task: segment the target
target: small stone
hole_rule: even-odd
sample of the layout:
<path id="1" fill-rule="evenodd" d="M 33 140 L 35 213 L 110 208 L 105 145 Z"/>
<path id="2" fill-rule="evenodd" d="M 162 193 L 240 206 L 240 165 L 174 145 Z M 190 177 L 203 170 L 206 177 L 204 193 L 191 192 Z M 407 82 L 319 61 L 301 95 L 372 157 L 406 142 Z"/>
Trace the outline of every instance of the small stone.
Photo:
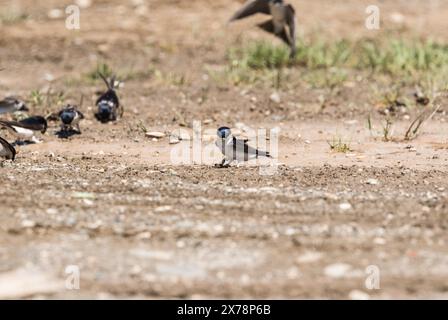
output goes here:
<path id="1" fill-rule="evenodd" d="M 281 102 L 281 98 L 279 94 L 280 93 L 275 92 L 271 94 L 270 99 L 273 102 L 279 104 Z"/>
<path id="2" fill-rule="evenodd" d="M 151 238 L 151 233 L 149 232 L 141 232 L 143 233 L 139 233 L 137 236 L 137 239 L 143 240 L 147 240 Z"/>
<path id="3" fill-rule="evenodd" d="M 161 207 L 157 207 L 154 211 L 157 213 L 166 212 L 172 210 L 172 207 L 170 206 L 159 206 Z"/>
<path id="4" fill-rule="evenodd" d="M 21 224 L 23 228 L 34 228 L 36 226 L 36 222 L 35 222 L 31 220 L 25 219 L 27 220 L 23 220 Z"/>
<path id="5" fill-rule="evenodd" d="M 54 208 L 50 208 L 46 210 L 46 213 L 49 215 L 56 215 L 58 212 L 58 210 Z"/>
<path id="6" fill-rule="evenodd" d="M 92 0 L 75 0 L 75 4 L 79 6 L 80 8 L 84 9 L 90 7 L 92 4 Z"/>
<path id="7" fill-rule="evenodd" d="M 369 185 L 378 185 L 379 183 L 380 182 L 376 179 L 370 178 L 372 179 L 369 179 L 365 182 Z"/>
<path id="8" fill-rule="evenodd" d="M 297 263 L 302 264 L 309 263 L 313 263 L 319 261 L 322 257 L 322 253 L 309 251 L 311 252 L 306 252 L 298 257 L 296 260 Z"/>
<path id="9" fill-rule="evenodd" d="M 150 138 L 155 138 L 159 139 L 165 137 L 166 135 L 165 133 L 161 132 L 147 132 L 145 135 Z"/>
<path id="10" fill-rule="evenodd" d="M 94 204 L 95 203 L 91 200 L 87 199 L 83 199 L 83 203 L 87 206 L 93 206 Z"/>
<path id="11" fill-rule="evenodd" d="M 386 240 L 383 238 L 378 237 L 373 240 L 374 244 L 379 245 L 384 245 L 386 244 Z"/>
<path id="12" fill-rule="evenodd" d="M 341 203 L 339 206 L 340 210 L 345 211 L 352 209 L 352 205 L 349 203 Z"/>
<path id="13" fill-rule="evenodd" d="M 58 9 L 53 9 L 49 11 L 47 15 L 50 19 L 57 19 L 62 18 L 64 14 L 62 10 Z"/>
<path id="14" fill-rule="evenodd" d="M 345 276 L 352 268 L 350 265 L 343 263 L 334 263 L 336 264 L 329 265 L 324 269 L 324 273 L 327 277 L 336 278 L 341 278 Z"/>
<path id="15" fill-rule="evenodd" d="M 180 143 L 179 137 L 172 135 L 171 135 L 169 139 L 169 144 L 176 144 Z"/>

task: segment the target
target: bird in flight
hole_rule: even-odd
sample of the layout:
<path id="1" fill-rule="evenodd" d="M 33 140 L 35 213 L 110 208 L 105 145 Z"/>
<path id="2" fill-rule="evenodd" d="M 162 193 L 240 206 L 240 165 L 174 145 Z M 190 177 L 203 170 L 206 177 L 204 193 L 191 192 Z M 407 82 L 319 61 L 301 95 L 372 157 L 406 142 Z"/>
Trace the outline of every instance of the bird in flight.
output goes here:
<path id="1" fill-rule="evenodd" d="M 248 17 L 255 14 L 260 13 L 271 15 L 272 19 L 257 25 L 258 27 L 268 32 L 273 34 L 281 39 L 289 46 L 291 51 L 290 56 L 292 59 L 296 54 L 296 25 L 295 10 L 291 4 L 287 4 L 282 0 L 249 0 L 243 5 L 244 6 L 231 17 L 230 22 Z"/>

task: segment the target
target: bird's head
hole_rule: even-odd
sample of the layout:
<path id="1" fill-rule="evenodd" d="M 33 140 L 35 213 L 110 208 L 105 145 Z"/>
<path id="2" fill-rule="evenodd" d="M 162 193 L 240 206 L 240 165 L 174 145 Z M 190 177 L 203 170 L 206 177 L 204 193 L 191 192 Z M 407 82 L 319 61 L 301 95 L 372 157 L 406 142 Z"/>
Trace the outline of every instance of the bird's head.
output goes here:
<path id="1" fill-rule="evenodd" d="M 231 132 L 230 128 L 226 127 L 220 127 L 217 131 L 217 133 L 218 137 L 222 139 L 226 139 L 229 135 L 230 137 Z"/>
<path id="2" fill-rule="evenodd" d="M 15 107 L 15 108 L 17 111 L 28 112 L 29 110 L 29 109 L 24 102 L 16 99 L 14 103 Z"/>
<path id="3" fill-rule="evenodd" d="M 71 124 L 73 120 L 75 117 L 75 109 L 69 105 L 60 113 L 60 117 L 62 122 L 67 125 Z"/>
<path id="4" fill-rule="evenodd" d="M 98 120 L 103 122 L 107 122 L 108 121 L 112 118 L 113 114 L 113 108 L 109 102 L 107 101 L 100 101 L 98 104 L 98 111 L 96 115 Z"/>

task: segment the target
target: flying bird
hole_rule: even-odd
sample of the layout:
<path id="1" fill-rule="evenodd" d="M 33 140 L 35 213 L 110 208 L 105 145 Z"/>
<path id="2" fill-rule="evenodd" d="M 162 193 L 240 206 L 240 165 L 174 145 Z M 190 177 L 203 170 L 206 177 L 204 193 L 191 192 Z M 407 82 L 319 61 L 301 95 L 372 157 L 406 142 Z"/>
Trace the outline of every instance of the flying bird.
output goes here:
<path id="1" fill-rule="evenodd" d="M 241 162 L 259 158 L 259 157 L 263 157 L 272 158 L 269 152 L 259 150 L 248 145 L 248 139 L 238 139 L 232 135 L 230 128 L 226 127 L 220 127 L 217 132 L 218 138 L 216 142 L 216 145 L 220 150 L 224 156 L 223 161 L 217 166 L 224 167 L 229 167 L 232 162 L 236 160 L 236 161 Z"/>
<path id="2" fill-rule="evenodd" d="M 285 4 L 283 0 L 249 0 L 244 4 L 242 8 L 233 15 L 229 22 L 232 22 L 236 20 L 242 19 L 255 14 L 260 13 L 271 15 L 272 19 L 257 25 L 260 28 L 268 32 L 273 34 L 281 39 L 289 46 L 291 51 L 290 56 L 292 59 L 296 54 L 296 25 L 295 10 L 291 4 Z"/>
<path id="3" fill-rule="evenodd" d="M 81 131 L 79 125 L 80 120 L 84 119 L 84 115 L 78 110 L 77 106 L 74 106 L 69 104 L 63 109 L 59 112 L 59 117 L 61 121 L 61 131 L 64 132 L 76 131 L 76 133 L 81 134 Z"/>
<path id="4" fill-rule="evenodd" d="M 0 114 L 11 113 L 17 112 L 18 111 L 23 111 L 25 112 L 30 111 L 29 110 L 23 101 L 21 101 L 14 97 L 6 97 L 6 98 L 0 101 Z"/>
<path id="5" fill-rule="evenodd" d="M 26 141 L 30 141 L 36 143 L 42 142 L 35 137 L 37 132 L 44 134 L 47 129 L 47 122 L 45 118 L 40 116 L 33 116 L 20 121 L 8 121 L 0 120 L 0 125 L 7 129 L 10 133 L 16 137 L 17 142 Z"/>
<path id="6" fill-rule="evenodd" d="M 123 110 L 120 105 L 118 97 L 115 90 L 115 76 L 113 76 L 109 83 L 103 74 L 99 73 L 99 75 L 103 80 L 107 87 L 107 91 L 98 98 L 96 102 L 97 110 L 97 114 L 96 112 L 95 116 L 99 122 L 106 123 L 112 121 L 117 121 L 118 116 L 122 116 Z"/>
<path id="7" fill-rule="evenodd" d="M 16 152 L 15 148 L 4 139 L 0 137 L 0 157 L 2 157 L 9 160 L 15 160 Z"/>

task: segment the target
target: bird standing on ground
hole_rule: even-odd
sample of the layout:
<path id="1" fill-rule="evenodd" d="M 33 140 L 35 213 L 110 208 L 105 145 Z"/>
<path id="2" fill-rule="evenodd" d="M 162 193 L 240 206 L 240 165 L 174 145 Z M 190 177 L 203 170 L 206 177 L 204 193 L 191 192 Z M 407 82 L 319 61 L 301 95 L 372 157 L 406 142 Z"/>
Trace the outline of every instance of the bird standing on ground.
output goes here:
<path id="1" fill-rule="evenodd" d="M 16 152 L 15 148 L 4 139 L 0 137 L 0 157 L 2 157 L 9 160 L 15 160 Z"/>
<path id="2" fill-rule="evenodd" d="M 118 97 L 115 90 L 115 76 L 108 82 L 105 76 L 100 73 L 99 75 L 105 83 L 107 87 L 107 91 L 103 94 L 97 99 L 96 104 L 98 109 L 95 115 L 98 121 L 103 122 L 101 123 L 106 123 L 110 121 L 116 121 L 119 115 L 118 113 L 121 112 L 120 117 L 122 114 L 122 108 L 120 105 Z"/>
<path id="3" fill-rule="evenodd" d="M 0 114 L 11 113 L 12 113 L 19 111 L 23 111 L 25 112 L 30 111 L 29 110 L 23 101 L 21 101 L 13 97 L 6 97 L 6 98 L 0 101 Z"/>
<path id="4" fill-rule="evenodd" d="M 259 158 L 259 157 L 263 157 L 272 158 L 269 152 L 259 150 L 250 146 L 247 144 L 248 140 L 244 140 L 238 139 L 231 134 L 230 128 L 226 127 L 222 127 L 218 129 L 217 134 L 218 138 L 216 142 L 216 145 L 220 150 L 224 156 L 223 162 L 217 166 L 224 167 L 229 167 L 232 162 L 236 160 L 236 161 L 241 162 Z"/>
<path id="5" fill-rule="evenodd" d="M 230 20 L 230 22 L 248 17 L 257 13 L 261 13 L 271 15 L 272 19 L 258 25 L 258 27 L 266 31 L 275 35 L 281 39 L 287 44 L 289 45 L 291 51 L 290 56 L 292 59 L 296 54 L 296 25 L 295 10 L 291 4 L 285 4 L 283 0 L 249 0 L 244 4 L 242 8 L 235 13 Z"/>
<path id="6" fill-rule="evenodd" d="M 36 138 L 35 135 L 38 132 L 45 133 L 47 129 L 47 123 L 46 119 L 40 116 L 33 116 L 17 122 L 15 121 L 8 121 L 0 120 L 0 125 L 7 129 L 11 134 L 15 136 L 18 142 L 26 141 L 30 141 L 36 143 L 42 142 Z"/>
<path id="7" fill-rule="evenodd" d="M 76 133 L 81 134 L 80 128 L 79 125 L 80 120 L 84 119 L 84 115 L 77 109 L 77 107 L 69 104 L 63 109 L 59 112 L 59 119 L 60 117 L 62 123 L 61 126 L 61 131 L 65 132 L 72 131 L 76 130 Z"/>

